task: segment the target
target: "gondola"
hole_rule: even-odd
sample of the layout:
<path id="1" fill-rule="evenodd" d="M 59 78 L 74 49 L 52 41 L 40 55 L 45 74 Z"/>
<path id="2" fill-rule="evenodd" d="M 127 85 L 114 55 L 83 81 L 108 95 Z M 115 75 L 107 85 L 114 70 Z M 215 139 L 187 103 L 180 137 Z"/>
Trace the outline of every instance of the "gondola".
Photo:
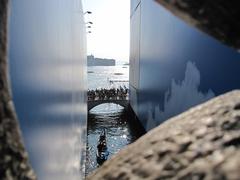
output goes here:
<path id="1" fill-rule="evenodd" d="M 107 147 L 106 138 L 106 133 L 105 128 L 99 137 L 99 139 L 98 143 L 96 156 L 97 162 L 99 165 L 103 164 L 108 158 L 109 152 Z"/>
<path id="2" fill-rule="evenodd" d="M 97 162 L 99 165 L 103 164 L 108 158 L 109 153 L 107 149 L 104 151 L 98 152 L 98 150 L 96 154 Z"/>

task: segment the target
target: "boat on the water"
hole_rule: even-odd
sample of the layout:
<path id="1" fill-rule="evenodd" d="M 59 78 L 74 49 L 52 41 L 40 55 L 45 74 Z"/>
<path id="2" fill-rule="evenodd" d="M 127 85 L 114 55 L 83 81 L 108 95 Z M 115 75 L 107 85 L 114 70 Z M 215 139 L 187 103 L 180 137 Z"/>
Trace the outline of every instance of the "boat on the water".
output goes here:
<path id="1" fill-rule="evenodd" d="M 96 155 L 97 161 L 97 163 L 100 165 L 104 163 L 108 158 L 109 153 L 107 149 L 104 151 L 98 152 L 98 150 Z"/>
<path id="2" fill-rule="evenodd" d="M 123 75 L 123 73 L 114 73 L 114 75 Z"/>
<path id="3" fill-rule="evenodd" d="M 97 154 L 96 152 L 97 163 L 100 165 L 104 163 L 108 158 L 109 152 L 107 146 L 106 137 L 106 133 L 105 128 L 99 137 L 99 139 L 97 147 Z"/>

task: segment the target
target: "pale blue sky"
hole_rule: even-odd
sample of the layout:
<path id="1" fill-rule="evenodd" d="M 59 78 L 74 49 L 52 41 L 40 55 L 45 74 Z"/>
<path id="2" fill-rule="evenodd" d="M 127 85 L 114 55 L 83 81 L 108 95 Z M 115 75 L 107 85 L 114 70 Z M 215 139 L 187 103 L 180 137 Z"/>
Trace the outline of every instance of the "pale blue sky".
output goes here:
<path id="1" fill-rule="evenodd" d="M 91 28 L 92 33 L 87 35 L 88 47 L 88 52 L 87 50 L 88 55 L 92 54 L 97 57 L 104 58 L 113 58 L 117 60 L 124 61 L 128 61 L 129 57 L 129 45 L 130 39 L 129 41 L 130 21 L 130 0 L 82 0 L 83 4 L 84 11 L 88 10 L 93 12 L 91 15 L 85 15 L 86 21 L 91 21 L 94 23 L 92 29 Z"/>

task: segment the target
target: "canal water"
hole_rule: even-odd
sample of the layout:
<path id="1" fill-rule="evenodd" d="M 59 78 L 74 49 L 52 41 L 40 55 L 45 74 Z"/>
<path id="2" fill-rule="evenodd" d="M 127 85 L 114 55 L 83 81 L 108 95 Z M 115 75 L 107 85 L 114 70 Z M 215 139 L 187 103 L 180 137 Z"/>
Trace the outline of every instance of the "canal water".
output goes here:
<path id="1" fill-rule="evenodd" d="M 108 159 L 118 152 L 127 145 L 133 142 L 143 134 L 143 130 L 139 128 L 132 128 L 131 122 L 133 122 L 133 118 L 132 114 L 129 114 L 129 111 L 124 110 L 124 108 L 119 105 L 113 104 L 104 104 L 96 107 L 91 110 L 88 114 L 88 118 L 87 133 L 88 137 L 87 142 L 86 168 L 86 175 L 90 174 L 94 170 L 99 166 L 96 160 L 97 145 L 99 137 L 104 128 L 106 130 L 107 142 L 108 149 L 109 153 Z M 115 87 L 124 86 L 128 87 L 128 81 L 129 77 L 128 73 L 128 66 L 116 66 L 108 67 L 94 66 L 92 67 L 88 67 L 88 85 L 89 89 L 104 88 L 110 88 Z"/>

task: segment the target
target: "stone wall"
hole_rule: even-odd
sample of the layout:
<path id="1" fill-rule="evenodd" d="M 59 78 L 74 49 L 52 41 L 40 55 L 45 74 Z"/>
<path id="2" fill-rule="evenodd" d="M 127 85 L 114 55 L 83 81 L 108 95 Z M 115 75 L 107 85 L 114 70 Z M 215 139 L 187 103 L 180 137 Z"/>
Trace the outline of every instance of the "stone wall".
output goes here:
<path id="1" fill-rule="evenodd" d="M 108 180 L 115 179 L 121 180 L 134 179 L 193 179 L 239 179 L 240 175 L 240 91 L 234 91 L 218 97 L 211 100 L 167 121 L 158 127 L 154 129 L 134 143 L 122 150 L 114 157 L 105 163 L 87 179 L 104 179 Z"/>
<path id="2" fill-rule="evenodd" d="M 240 1 L 232 1 L 220 0 L 216 1 L 210 0 L 203 0 L 199 1 L 191 0 L 155 0 L 158 2 L 169 10 L 174 14 L 184 20 L 188 23 L 196 27 L 214 37 L 224 43 L 239 50 L 240 48 L 240 20 L 239 22 L 240 14 Z"/>
<path id="3" fill-rule="evenodd" d="M 0 179 L 25 179 L 27 180 L 36 179 L 36 178 L 28 162 L 28 157 L 23 145 L 21 138 L 21 134 L 19 128 L 19 127 L 12 100 L 11 95 L 9 88 L 8 76 L 7 49 L 7 30 L 8 0 L 2 0 L 0 4 L 0 156 L 1 154 L 0 163 Z"/>

